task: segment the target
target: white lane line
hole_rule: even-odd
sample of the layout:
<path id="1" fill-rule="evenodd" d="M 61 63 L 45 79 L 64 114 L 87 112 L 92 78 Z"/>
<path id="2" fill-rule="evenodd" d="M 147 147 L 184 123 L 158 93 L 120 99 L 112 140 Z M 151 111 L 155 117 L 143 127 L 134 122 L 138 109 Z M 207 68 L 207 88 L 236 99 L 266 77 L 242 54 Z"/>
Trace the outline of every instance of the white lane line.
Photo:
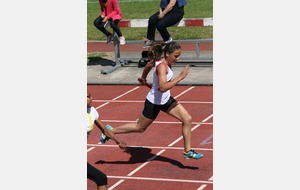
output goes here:
<path id="1" fill-rule="evenodd" d="M 115 100 L 133 91 L 141 87 L 139 86 L 138 86 L 134 88 L 116 97 L 111 100 Z M 111 102 L 107 102 L 95 108 L 96 110 L 108 104 L 109 103 Z"/>
<path id="2" fill-rule="evenodd" d="M 209 136 L 204 140 L 200 143 L 200 147 L 201 145 L 212 144 L 212 141 L 210 141 L 212 137 L 213 139 L 213 134 L 212 134 Z"/>
<path id="3" fill-rule="evenodd" d="M 160 152 L 153 156 L 141 165 L 128 174 L 127 177 L 130 177 L 131 176 L 142 168 L 146 165 L 152 160 L 154 159 L 165 151 L 166 149 L 162 150 Z M 109 189 L 112 190 L 112 189 L 120 184 L 125 180 L 121 181 L 123 180 L 120 180 L 115 184 L 112 186 L 114 187 Z"/>
<path id="4" fill-rule="evenodd" d="M 207 185 L 204 184 L 200 186 L 197 190 L 203 190 Z"/>
<path id="5" fill-rule="evenodd" d="M 174 141 L 170 144 L 167 146 L 172 146 L 178 142 L 182 139 L 183 139 L 183 136 L 180 136 L 179 138 Z M 192 128 L 192 131 L 201 125 L 200 124 L 196 125 L 196 126 Z"/>
<path id="6" fill-rule="evenodd" d="M 132 175 L 148 164 L 148 163 L 159 155 L 163 153 L 163 152 L 167 150 L 165 149 L 162 150 L 158 153 L 152 157 L 144 163 L 134 170 L 127 175 L 127 176 L 131 176 Z M 168 145 L 168 147 L 170 147 L 174 145 L 176 143 L 183 138 L 182 135 L 181 137 L 177 139 Z M 197 126 L 193 127 L 192 131 L 196 129 L 196 128 L 200 126 L 201 125 L 195 125 Z"/>
<path id="7" fill-rule="evenodd" d="M 183 147 L 165 147 L 149 146 L 128 146 L 126 147 L 133 148 L 143 148 L 158 149 L 175 150 L 183 150 Z M 115 148 L 119 148 L 119 146 L 118 145 L 114 145 L 98 144 L 87 144 L 87 146 L 98 147 L 102 146 L 100 147 Z M 213 149 L 211 148 L 193 148 L 194 150 L 205 151 L 213 151 Z"/>
<path id="8" fill-rule="evenodd" d="M 119 96 L 118 96 L 115 98 L 111 100 L 115 100 L 133 91 L 141 87 L 139 86 L 136 87 L 124 93 Z"/>
<path id="9" fill-rule="evenodd" d="M 108 190 L 112 190 L 113 189 L 120 184 L 126 180 L 119 180 L 118 182 L 113 185 L 109 188 L 108 189 Z"/>
<path id="10" fill-rule="evenodd" d="M 207 121 L 212 117 L 213 117 L 213 114 L 211 114 L 211 115 L 202 121 L 202 122 L 206 122 Z"/>
<path id="11" fill-rule="evenodd" d="M 186 90 L 182 92 L 173 98 L 175 99 L 179 97 L 189 91 L 193 89 L 194 88 L 196 87 L 194 86 L 191 87 Z"/>
<path id="12" fill-rule="evenodd" d="M 203 184 L 196 190 L 202 190 L 208 185 Z M 207 180 L 212 181 L 213 180 L 213 176 L 210 176 L 212 177 Z"/>
<path id="13" fill-rule="evenodd" d="M 112 103 L 110 102 L 121 103 L 143 103 L 146 101 L 142 100 L 93 100 L 93 102 L 108 102 Z M 209 102 L 197 101 L 178 101 L 179 103 L 186 104 L 213 104 L 213 102 Z"/>
<path id="14" fill-rule="evenodd" d="M 165 148 L 158 153 L 149 159 L 144 163 L 140 166 L 128 174 L 127 177 L 129 177 L 138 171 L 145 166 L 152 160 L 154 159 L 165 151 L 167 150 Z M 113 189 L 123 182 L 125 180 L 119 180 L 119 181 L 109 188 L 109 190 L 111 190 Z M 175 99 L 192 89 L 196 87 L 193 86 L 174 97 Z M 139 86 L 135 88 L 113 99 L 114 100 L 115 100 L 129 93 L 134 90 L 138 89 L 139 87 Z M 96 108 L 97 109 L 104 106 L 108 104 L 110 102 L 107 102 L 102 105 Z M 178 139 L 169 145 L 167 146 L 172 146 L 174 144 L 178 141 Z M 200 126 L 200 124 L 198 124 L 191 130 L 193 130 Z M 150 178 L 143 178 L 144 179 L 152 179 Z M 156 178 L 156 180 L 161 180 L 158 178 Z M 179 180 L 174 180 L 177 181 L 181 181 Z M 184 180 L 185 182 L 188 180 Z M 124 179 L 124 177 L 121 178 Z M 143 179 L 141 178 L 139 178 L 139 179 Z M 135 179 L 137 179 L 136 177 Z M 192 181 L 191 179 L 190 181 Z"/>
<path id="15" fill-rule="evenodd" d="M 137 121 L 138 120 L 101 120 L 103 122 L 114 123 L 118 122 L 116 123 L 133 123 Z M 180 124 L 183 122 L 176 122 L 178 121 L 173 122 L 163 121 L 155 121 L 152 123 L 161 124 Z M 197 122 L 193 122 L 191 123 L 196 125 L 199 124 L 203 124 L 212 125 L 213 123 Z"/>
<path id="16" fill-rule="evenodd" d="M 88 152 L 94 149 L 96 147 L 91 147 L 86 151 Z"/>
<path id="17" fill-rule="evenodd" d="M 174 142 L 167 146 L 172 146 L 182 139 L 183 139 L 183 136 L 180 136 L 179 138 L 174 141 Z M 193 131 L 198 128 L 201 124 L 199 124 L 195 126 L 190 130 Z M 209 116 L 202 121 L 203 122 L 207 121 L 208 119 L 212 117 L 212 115 Z"/>
<path id="18" fill-rule="evenodd" d="M 122 176 L 107 176 L 108 178 L 123 179 L 141 180 L 160 181 L 177 182 L 192 183 L 203 183 L 210 184 L 214 183 L 212 181 L 196 180 L 189 180 L 175 179 L 159 178 L 154 178 L 142 177 L 138 177 Z"/>
<path id="19" fill-rule="evenodd" d="M 144 163 L 137 168 L 127 175 L 128 176 L 132 176 L 134 174 L 146 165 L 151 161 L 155 159 L 155 158 L 163 153 L 166 149 L 165 149 L 163 150 L 162 150 L 150 158 Z"/>
<path id="20" fill-rule="evenodd" d="M 138 86 L 134 88 L 116 97 L 111 100 L 115 100 L 133 91 L 141 87 L 139 86 Z M 110 103 L 111 102 L 107 102 L 95 108 L 96 110 Z M 99 143 L 100 145 L 100 142 Z"/>

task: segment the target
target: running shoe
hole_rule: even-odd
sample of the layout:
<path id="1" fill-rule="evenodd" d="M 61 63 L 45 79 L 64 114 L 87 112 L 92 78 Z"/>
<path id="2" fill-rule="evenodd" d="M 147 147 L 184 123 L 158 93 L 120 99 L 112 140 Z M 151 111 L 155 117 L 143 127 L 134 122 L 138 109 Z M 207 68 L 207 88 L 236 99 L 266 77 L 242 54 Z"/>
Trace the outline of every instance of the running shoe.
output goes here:
<path id="1" fill-rule="evenodd" d="M 199 159 L 203 157 L 204 155 L 200 153 L 198 153 L 191 149 L 190 151 L 186 153 L 187 152 L 182 153 L 184 154 L 184 158 L 187 159 L 191 159 L 189 158 L 195 159 Z"/>
<path id="2" fill-rule="evenodd" d="M 174 40 L 170 37 L 167 41 L 163 42 L 166 44 L 167 44 L 173 41 Z"/>
<path id="3" fill-rule="evenodd" d="M 106 39 L 107 39 L 106 43 L 109 44 L 113 39 L 113 34 L 111 34 L 107 36 Z"/>
<path id="4" fill-rule="evenodd" d="M 109 140 L 109 139 L 103 132 L 100 137 L 100 140 L 101 144 L 105 144 L 105 142 Z M 109 130 L 113 129 L 113 127 L 109 125 L 106 125 L 106 128 Z"/>
<path id="5" fill-rule="evenodd" d="M 126 37 L 122 36 L 120 38 L 120 45 L 125 45 L 126 41 L 125 43 L 125 38 Z"/>
<path id="6" fill-rule="evenodd" d="M 143 48 L 149 48 L 152 44 L 153 46 L 154 41 L 152 40 L 147 40 Z"/>

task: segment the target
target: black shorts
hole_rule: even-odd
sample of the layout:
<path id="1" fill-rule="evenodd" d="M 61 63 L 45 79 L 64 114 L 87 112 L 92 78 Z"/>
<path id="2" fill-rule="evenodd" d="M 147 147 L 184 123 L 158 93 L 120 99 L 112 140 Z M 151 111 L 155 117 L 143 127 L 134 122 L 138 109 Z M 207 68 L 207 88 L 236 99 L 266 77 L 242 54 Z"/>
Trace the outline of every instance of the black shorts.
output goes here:
<path id="1" fill-rule="evenodd" d="M 107 185 L 107 177 L 105 173 L 104 175 L 104 173 L 93 166 L 91 164 L 87 163 L 87 178 L 93 181 L 97 184 L 97 186 Z"/>
<path id="2" fill-rule="evenodd" d="M 149 119 L 155 120 L 161 110 L 162 111 L 167 112 L 167 111 L 172 104 L 177 101 L 171 96 L 166 104 L 162 105 L 159 105 L 153 104 L 148 100 L 146 98 L 144 105 L 144 109 L 142 113 L 143 115 L 144 116 Z"/>

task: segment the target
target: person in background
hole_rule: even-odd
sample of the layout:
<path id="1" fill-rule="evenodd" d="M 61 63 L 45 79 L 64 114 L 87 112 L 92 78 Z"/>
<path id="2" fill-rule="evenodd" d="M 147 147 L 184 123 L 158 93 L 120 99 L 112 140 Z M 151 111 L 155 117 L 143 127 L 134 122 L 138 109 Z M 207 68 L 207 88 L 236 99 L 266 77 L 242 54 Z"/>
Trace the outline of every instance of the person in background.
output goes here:
<path id="1" fill-rule="evenodd" d="M 183 18 L 184 14 L 184 7 L 187 3 L 187 0 L 161 0 L 160 4 L 160 8 L 158 12 L 157 12 L 150 17 L 148 21 L 147 38 L 144 48 L 147 48 L 152 45 L 155 40 L 155 33 L 156 29 L 158 30 L 160 34 L 163 39 L 164 43 L 168 43 L 172 41 L 173 40 L 170 35 L 167 29 L 167 27 L 169 27 L 177 23 Z"/>
<path id="2" fill-rule="evenodd" d="M 162 111 L 175 118 L 182 122 L 182 133 L 183 137 L 184 147 L 183 157 L 186 159 L 199 159 L 203 157 L 203 154 L 195 152 L 191 147 L 191 125 L 192 118 L 188 111 L 176 100 L 171 96 L 170 89 L 174 87 L 177 83 L 184 79 L 187 75 L 189 70 L 189 65 L 186 65 L 179 75 L 173 79 L 173 72 L 172 67 L 176 62 L 181 54 L 181 47 L 178 43 L 173 41 L 165 45 L 164 50 L 161 44 L 155 44 L 149 48 L 149 58 L 154 61 L 153 79 L 153 83 L 151 88 L 146 97 L 142 113 L 136 123 L 128 123 L 115 128 L 108 125 L 106 128 L 115 134 L 119 134 L 137 132 L 141 133 L 145 131 L 153 122 L 157 117 L 160 111 Z M 100 138 L 100 142 L 103 144 L 110 138 L 103 133 Z"/>
<path id="3" fill-rule="evenodd" d="M 125 38 L 122 33 L 118 25 L 119 22 L 122 18 L 122 13 L 118 3 L 118 0 L 99 0 L 100 5 L 101 9 L 101 13 L 99 17 L 95 19 L 94 24 L 96 28 L 97 28 L 106 35 L 107 43 L 107 44 L 111 42 L 113 38 L 113 34 L 108 31 L 105 27 L 105 26 L 108 21 L 111 27 L 114 31 L 115 31 L 119 38 L 120 42 L 121 45 L 125 45 Z"/>
<path id="4" fill-rule="evenodd" d="M 99 115 L 96 109 L 92 106 L 91 107 L 92 98 L 90 93 L 87 93 L 87 115 L 86 126 L 87 132 L 87 136 L 88 138 L 93 129 L 94 124 L 105 134 L 111 139 L 115 141 L 117 145 L 121 148 L 126 148 L 126 143 L 125 143 L 117 138 L 115 136 L 111 131 L 109 131 L 99 119 Z M 97 190 L 107 190 L 107 177 L 104 173 L 93 166 L 89 163 L 87 161 L 87 178 L 93 181 L 97 184 Z"/>

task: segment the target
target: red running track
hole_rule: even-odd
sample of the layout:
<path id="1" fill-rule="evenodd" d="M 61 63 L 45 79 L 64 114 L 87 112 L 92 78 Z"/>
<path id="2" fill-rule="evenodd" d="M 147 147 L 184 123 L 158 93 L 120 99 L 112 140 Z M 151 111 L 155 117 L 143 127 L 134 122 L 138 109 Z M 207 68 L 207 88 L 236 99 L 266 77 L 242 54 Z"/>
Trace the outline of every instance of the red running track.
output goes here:
<path id="1" fill-rule="evenodd" d="M 100 42 L 88 42 L 87 45 L 87 51 L 88 53 L 95 52 L 114 52 L 114 46 L 111 42 L 111 44 L 107 44 L 104 42 L 98 41 Z M 144 44 L 140 43 L 142 44 L 130 44 L 120 45 L 120 52 L 140 52 L 146 49 L 142 48 Z M 196 51 L 196 45 L 193 43 L 180 43 L 181 47 L 182 47 L 182 51 L 188 52 L 192 51 L 192 52 Z M 203 51 L 213 51 L 213 43 L 201 43 L 199 46 L 200 50 Z"/>
<path id="2" fill-rule="evenodd" d="M 203 153 L 204 157 L 200 160 L 184 159 L 182 154 L 183 150 L 183 142 L 181 134 L 181 124 L 176 120 L 170 116 L 162 112 L 155 121 L 144 133 L 140 133 L 118 134 L 118 137 L 126 142 L 129 147 L 128 152 L 122 151 L 112 140 L 103 145 L 99 144 L 99 140 L 101 133 L 99 129 L 95 126 L 88 140 L 87 151 L 87 158 L 88 162 L 105 173 L 108 177 L 108 190 L 136 190 L 141 189 L 152 190 L 156 189 L 165 190 L 213 190 L 213 86 L 175 86 L 171 91 L 172 96 L 174 97 L 189 111 L 193 118 L 192 125 L 192 147 L 199 152 Z M 135 122 L 142 110 L 144 101 L 148 90 L 146 86 L 114 86 L 88 85 L 88 89 L 91 93 L 93 98 L 93 105 L 99 113 L 101 121 L 105 124 L 109 124 L 116 127 L 127 122 Z M 96 183 L 87 179 L 87 190 L 92 190 L 96 189 Z"/>

